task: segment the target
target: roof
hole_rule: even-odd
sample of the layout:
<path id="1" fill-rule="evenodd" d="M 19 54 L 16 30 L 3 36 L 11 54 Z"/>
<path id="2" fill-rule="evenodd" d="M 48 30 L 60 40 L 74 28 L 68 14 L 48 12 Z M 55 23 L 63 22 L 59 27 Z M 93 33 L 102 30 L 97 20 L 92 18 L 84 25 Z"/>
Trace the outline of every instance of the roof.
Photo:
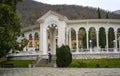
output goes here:
<path id="1" fill-rule="evenodd" d="M 41 22 L 42 21 L 47 17 L 50 15 L 55 15 L 56 16 L 61 20 L 68 20 L 68 18 L 67 17 L 57 13 L 53 11 L 50 10 L 41 17 L 37 20 L 37 22 Z"/>

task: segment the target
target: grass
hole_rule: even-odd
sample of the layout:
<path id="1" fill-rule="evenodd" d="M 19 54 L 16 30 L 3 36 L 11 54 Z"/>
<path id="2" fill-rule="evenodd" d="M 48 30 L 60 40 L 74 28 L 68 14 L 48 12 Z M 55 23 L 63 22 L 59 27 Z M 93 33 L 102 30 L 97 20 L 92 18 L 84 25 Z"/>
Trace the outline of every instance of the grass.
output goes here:
<path id="1" fill-rule="evenodd" d="M 7 61 L 0 60 L 0 66 L 2 66 L 4 64 L 13 64 L 15 68 L 23 68 L 28 67 L 28 65 L 33 63 L 35 61 L 33 60 L 7 60 L 9 61 L 5 60 Z"/>
<path id="2" fill-rule="evenodd" d="M 76 59 L 72 60 L 72 63 L 68 66 L 70 67 L 83 68 L 120 68 L 120 58 L 116 58 L 118 59 Z"/>

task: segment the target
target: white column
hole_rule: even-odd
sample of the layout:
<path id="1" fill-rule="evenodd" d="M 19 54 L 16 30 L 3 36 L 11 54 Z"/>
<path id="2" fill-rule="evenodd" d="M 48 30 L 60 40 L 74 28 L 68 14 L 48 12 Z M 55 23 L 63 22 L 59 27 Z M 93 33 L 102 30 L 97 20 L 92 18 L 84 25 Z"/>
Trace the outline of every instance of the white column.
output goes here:
<path id="1" fill-rule="evenodd" d="M 88 31 L 86 31 L 86 35 L 87 45 L 87 49 L 89 49 L 89 45 L 88 36 Z"/>
<path id="2" fill-rule="evenodd" d="M 53 54 L 57 53 L 56 52 L 56 30 L 54 30 L 53 35 Z"/>
<path id="3" fill-rule="evenodd" d="M 53 45 L 52 34 L 51 30 L 49 30 L 50 34 L 50 50 L 51 52 L 53 48 L 52 47 Z"/>
<path id="4" fill-rule="evenodd" d="M 72 49 L 71 40 L 71 28 L 69 31 L 69 45 L 70 49 Z"/>
<path id="5" fill-rule="evenodd" d="M 119 38 L 119 51 L 120 49 L 120 36 Z"/>
<path id="6" fill-rule="evenodd" d="M 41 43 L 40 33 L 38 33 L 39 35 L 38 34 L 39 38 L 39 51 L 41 51 L 41 46 L 40 41 Z"/>
<path id="7" fill-rule="evenodd" d="M 78 31 L 76 31 L 76 52 L 79 52 L 78 45 Z"/>
<path id="8" fill-rule="evenodd" d="M 117 44 L 117 31 L 115 31 L 115 35 L 116 47 L 115 46 L 116 50 L 117 52 L 117 47 L 118 49 Z"/>
<path id="9" fill-rule="evenodd" d="M 66 29 L 66 45 L 68 45 L 68 31 Z"/>
<path id="10" fill-rule="evenodd" d="M 48 48 L 47 45 L 47 31 L 44 27 L 43 30 L 43 55 L 47 55 Z"/>
<path id="11" fill-rule="evenodd" d="M 106 48 L 108 53 L 108 47 L 109 49 L 108 44 L 108 31 L 106 31 Z"/>
<path id="12" fill-rule="evenodd" d="M 115 33 L 115 48 L 114 49 L 116 53 L 117 51 L 117 31 L 115 31 L 114 35 Z"/>
<path id="13" fill-rule="evenodd" d="M 99 47 L 99 31 L 96 31 L 96 35 L 97 41 L 97 50 Z"/>
<path id="14" fill-rule="evenodd" d="M 32 42 L 33 48 L 35 43 L 34 40 L 34 33 L 32 33 Z"/>

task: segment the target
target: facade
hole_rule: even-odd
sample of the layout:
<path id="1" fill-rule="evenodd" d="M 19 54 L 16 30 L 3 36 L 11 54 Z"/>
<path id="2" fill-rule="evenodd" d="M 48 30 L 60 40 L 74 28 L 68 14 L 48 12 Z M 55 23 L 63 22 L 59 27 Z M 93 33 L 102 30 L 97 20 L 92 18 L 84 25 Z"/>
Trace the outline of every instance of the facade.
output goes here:
<path id="1" fill-rule="evenodd" d="M 120 53 L 120 20 L 116 19 L 92 19 L 76 20 L 72 20 L 66 19 L 68 18 L 64 16 L 52 11 L 48 11 L 48 12 L 37 20 L 37 24 L 30 27 L 22 28 L 23 33 L 24 31 L 25 36 L 29 41 L 27 46 L 24 49 L 24 51 L 39 51 L 41 55 L 47 55 L 49 51 L 50 52 L 53 54 L 56 54 L 56 48 L 61 46 L 64 45 L 69 45 L 69 46 L 71 50 L 72 54 L 80 54 L 91 53 L 89 54 L 98 53 L 110 53 L 108 52 Z M 110 39 L 109 33 L 111 30 L 113 34 L 112 39 Z M 100 35 L 101 32 L 99 31 L 101 31 L 104 33 L 103 38 L 101 38 Z M 103 44 L 102 45 L 102 40 L 103 42 Z M 104 39 L 104 42 L 103 40 L 102 39 Z M 113 45 L 108 45 L 111 44 Z"/>

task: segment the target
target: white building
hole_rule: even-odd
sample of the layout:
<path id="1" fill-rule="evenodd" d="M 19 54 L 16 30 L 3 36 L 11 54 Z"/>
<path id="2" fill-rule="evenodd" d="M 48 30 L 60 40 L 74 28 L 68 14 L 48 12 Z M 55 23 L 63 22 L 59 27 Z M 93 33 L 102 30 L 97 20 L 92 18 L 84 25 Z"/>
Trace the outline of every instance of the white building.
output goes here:
<path id="1" fill-rule="evenodd" d="M 73 55 L 84 54 L 98 54 L 105 53 L 103 54 L 110 53 L 119 53 L 119 58 L 120 56 L 120 39 L 119 35 L 120 31 L 120 20 L 118 19 L 92 19 L 74 20 L 70 20 L 66 17 L 57 13 L 52 11 L 48 11 L 48 12 L 37 20 L 37 24 L 29 27 L 23 28 L 22 31 L 24 32 L 25 36 L 29 41 L 28 45 L 24 48 L 24 51 L 39 51 L 41 55 L 47 55 L 49 51 L 50 52 L 53 54 L 56 54 L 56 48 L 61 46 L 62 45 L 69 45 L 70 48 Z M 105 39 L 104 45 L 101 47 L 102 44 L 100 43 L 102 40 L 99 35 L 100 35 L 100 30 L 102 30 L 104 31 L 104 35 L 103 39 Z M 108 35 L 110 30 L 114 33 L 113 38 L 110 42 L 112 43 L 110 44 L 114 44 L 114 46 L 110 46 L 109 39 L 110 36 Z M 90 31 L 91 29 L 91 33 Z"/>

